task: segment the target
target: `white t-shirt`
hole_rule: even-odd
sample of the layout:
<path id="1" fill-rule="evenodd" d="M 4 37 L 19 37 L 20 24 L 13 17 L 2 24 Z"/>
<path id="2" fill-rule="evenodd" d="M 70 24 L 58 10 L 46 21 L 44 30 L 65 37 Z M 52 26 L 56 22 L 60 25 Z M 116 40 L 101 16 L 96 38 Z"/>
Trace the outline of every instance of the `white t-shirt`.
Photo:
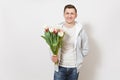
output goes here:
<path id="1" fill-rule="evenodd" d="M 63 45 L 61 49 L 61 55 L 60 66 L 67 67 L 76 67 L 76 51 L 74 49 L 75 35 L 76 30 L 75 32 L 76 28 L 75 30 L 76 27 L 74 26 L 70 28 L 68 28 L 64 26 L 63 27 L 63 28 L 65 32 L 65 34 L 63 40 Z"/>

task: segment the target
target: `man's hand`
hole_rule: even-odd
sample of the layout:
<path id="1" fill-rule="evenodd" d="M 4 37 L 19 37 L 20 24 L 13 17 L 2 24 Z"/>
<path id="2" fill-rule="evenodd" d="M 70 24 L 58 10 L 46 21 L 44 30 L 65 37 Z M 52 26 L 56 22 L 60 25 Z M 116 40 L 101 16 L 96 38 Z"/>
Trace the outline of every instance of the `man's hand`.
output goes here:
<path id="1" fill-rule="evenodd" d="M 52 57 L 52 61 L 55 63 L 59 62 L 58 61 L 58 56 L 57 55 L 53 55 Z"/>

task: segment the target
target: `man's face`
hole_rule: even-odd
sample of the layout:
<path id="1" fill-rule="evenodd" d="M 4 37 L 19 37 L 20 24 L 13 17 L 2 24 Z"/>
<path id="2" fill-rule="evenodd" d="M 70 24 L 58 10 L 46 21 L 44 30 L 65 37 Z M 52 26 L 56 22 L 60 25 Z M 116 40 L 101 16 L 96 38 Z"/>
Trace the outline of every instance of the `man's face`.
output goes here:
<path id="1" fill-rule="evenodd" d="M 77 13 L 76 13 L 74 8 L 66 8 L 66 9 L 64 13 L 64 17 L 66 22 L 69 23 L 69 24 L 74 22 L 76 17 L 77 17 Z"/>

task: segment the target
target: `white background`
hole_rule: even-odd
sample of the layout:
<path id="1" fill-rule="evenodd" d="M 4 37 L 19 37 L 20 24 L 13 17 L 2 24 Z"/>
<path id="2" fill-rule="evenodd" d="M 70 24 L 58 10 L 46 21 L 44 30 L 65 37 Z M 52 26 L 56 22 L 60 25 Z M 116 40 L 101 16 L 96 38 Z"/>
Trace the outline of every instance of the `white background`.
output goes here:
<path id="1" fill-rule="evenodd" d="M 85 28 L 89 38 L 90 50 L 88 55 L 84 60 L 84 62 L 80 72 L 79 80 L 120 80 L 120 62 L 119 64 L 120 58 L 120 35 L 119 37 L 120 31 L 120 1 L 118 0 L 0 0 L 0 80 L 53 80 L 53 75 L 54 67 L 52 62 L 50 58 L 50 56 L 46 42 L 40 37 L 42 33 L 42 26 L 45 25 L 52 25 L 60 22 L 64 20 L 63 15 L 63 9 L 66 4 L 71 3 L 75 5 L 78 10 L 78 16 L 77 20 L 83 24 Z"/>

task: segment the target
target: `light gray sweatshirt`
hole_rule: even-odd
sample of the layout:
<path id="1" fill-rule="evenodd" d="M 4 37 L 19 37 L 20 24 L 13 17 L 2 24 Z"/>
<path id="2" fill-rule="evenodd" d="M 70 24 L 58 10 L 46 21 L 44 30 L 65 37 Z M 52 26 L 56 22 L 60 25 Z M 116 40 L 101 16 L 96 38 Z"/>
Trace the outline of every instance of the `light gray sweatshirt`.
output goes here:
<path id="1" fill-rule="evenodd" d="M 87 55 L 88 51 L 88 38 L 86 33 L 84 29 L 83 30 L 83 26 L 79 23 L 77 22 L 75 23 L 76 27 L 75 40 L 74 44 L 74 48 L 76 51 L 76 62 L 77 72 L 79 72 L 79 70 L 82 65 L 84 57 Z M 58 67 L 60 62 L 57 63 L 59 64 L 56 65 L 55 63 L 55 71 L 58 71 L 60 69 Z M 61 57 L 61 49 L 59 49 L 58 58 L 59 56 L 59 61 L 60 61 Z M 64 22 L 63 22 L 58 25 L 61 27 L 61 29 L 64 24 Z"/>

